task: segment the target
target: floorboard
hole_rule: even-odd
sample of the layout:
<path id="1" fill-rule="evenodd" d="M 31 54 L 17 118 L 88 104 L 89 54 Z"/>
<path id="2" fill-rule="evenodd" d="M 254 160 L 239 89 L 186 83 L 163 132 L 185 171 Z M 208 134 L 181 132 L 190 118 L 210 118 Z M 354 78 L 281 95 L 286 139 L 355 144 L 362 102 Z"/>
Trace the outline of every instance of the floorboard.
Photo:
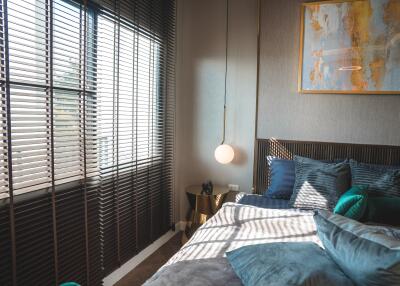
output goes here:
<path id="1" fill-rule="evenodd" d="M 166 243 L 162 246 L 155 252 L 146 259 L 114 285 L 117 286 L 137 286 L 141 285 L 149 278 L 179 250 L 181 246 L 181 241 L 182 233 L 178 233 Z"/>

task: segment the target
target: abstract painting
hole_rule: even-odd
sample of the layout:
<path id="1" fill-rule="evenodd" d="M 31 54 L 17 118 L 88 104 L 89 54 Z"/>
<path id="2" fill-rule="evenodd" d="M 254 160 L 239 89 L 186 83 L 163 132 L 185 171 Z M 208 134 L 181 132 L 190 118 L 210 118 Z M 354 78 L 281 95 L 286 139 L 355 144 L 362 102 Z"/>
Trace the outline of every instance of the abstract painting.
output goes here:
<path id="1" fill-rule="evenodd" d="M 332 1 L 303 3 L 302 8 L 300 63 L 299 68 L 299 91 L 303 93 L 340 93 L 363 94 L 400 94 L 400 0 L 344 0 L 340 1 Z"/>

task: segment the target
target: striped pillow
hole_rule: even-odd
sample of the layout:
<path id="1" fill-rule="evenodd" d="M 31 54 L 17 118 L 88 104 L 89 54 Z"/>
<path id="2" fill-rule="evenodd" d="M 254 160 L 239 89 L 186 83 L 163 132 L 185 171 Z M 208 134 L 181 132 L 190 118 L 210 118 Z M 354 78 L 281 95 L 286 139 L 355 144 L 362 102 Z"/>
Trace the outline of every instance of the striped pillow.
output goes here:
<path id="1" fill-rule="evenodd" d="M 345 162 L 334 164 L 321 162 L 306 158 L 295 156 L 295 165 L 296 177 L 293 194 L 288 205 L 295 208 L 308 209 L 318 209 L 333 210 L 340 196 L 350 188 L 350 169 L 347 163 Z"/>
<path id="2" fill-rule="evenodd" d="M 369 190 L 379 192 L 384 195 L 396 197 L 400 197 L 400 169 L 384 168 L 381 166 L 372 165 L 360 163 L 354 160 L 350 160 L 350 164 L 352 176 L 352 185 L 369 185 Z"/>

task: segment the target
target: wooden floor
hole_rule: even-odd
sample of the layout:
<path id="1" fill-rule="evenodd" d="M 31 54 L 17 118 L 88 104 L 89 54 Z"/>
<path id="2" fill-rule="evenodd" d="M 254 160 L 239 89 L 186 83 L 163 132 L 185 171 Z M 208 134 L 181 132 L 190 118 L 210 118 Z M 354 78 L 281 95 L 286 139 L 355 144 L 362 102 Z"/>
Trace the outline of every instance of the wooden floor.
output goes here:
<path id="1" fill-rule="evenodd" d="M 137 286 L 141 285 L 157 271 L 162 265 L 166 263 L 168 259 L 174 255 L 181 247 L 181 239 L 182 233 L 178 233 L 160 248 L 119 281 L 114 286 Z"/>

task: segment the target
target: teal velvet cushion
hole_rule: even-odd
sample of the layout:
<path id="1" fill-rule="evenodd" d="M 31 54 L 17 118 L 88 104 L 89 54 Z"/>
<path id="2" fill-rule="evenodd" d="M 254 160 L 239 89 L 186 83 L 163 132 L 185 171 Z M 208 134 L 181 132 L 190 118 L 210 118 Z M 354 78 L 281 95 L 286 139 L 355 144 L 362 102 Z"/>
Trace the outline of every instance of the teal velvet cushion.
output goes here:
<path id="1" fill-rule="evenodd" d="M 400 229 L 380 226 L 370 226 L 342 216 L 321 210 L 316 213 L 314 217 L 317 227 L 317 233 L 324 246 L 326 251 L 347 276 L 351 278 L 355 284 L 366 286 L 396 286 L 400 285 Z"/>
<path id="2" fill-rule="evenodd" d="M 297 285 L 318 286 L 322 285 L 327 286 L 334 286 L 338 285 L 345 286 L 354 284 L 339 268 L 319 246 L 310 242 L 294 242 L 288 243 L 281 242 L 277 243 L 271 243 L 245 246 L 235 250 L 226 253 L 229 262 L 237 275 L 245 286 L 278 286 Z"/>
<path id="3" fill-rule="evenodd" d="M 352 219 L 356 220 L 383 224 L 396 226 L 400 226 L 400 197 L 394 197 L 386 196 L 383 192 L 379 192 L 372 190 L 367 186 L 354 186 L 348 191 L 340 197 L 334 211 L 335 214 L 339 214 Z"/>
<path id="4" fill-rule="evenodd" d="M 350 190 L 343 194 L 339 199 L 334 209 L 334 213 L 342 215 L 346 217 L 351 218 L 357 220 L 361 220 L 366 212 L 368 204 L 368 186 L 353 186 Z"/>

